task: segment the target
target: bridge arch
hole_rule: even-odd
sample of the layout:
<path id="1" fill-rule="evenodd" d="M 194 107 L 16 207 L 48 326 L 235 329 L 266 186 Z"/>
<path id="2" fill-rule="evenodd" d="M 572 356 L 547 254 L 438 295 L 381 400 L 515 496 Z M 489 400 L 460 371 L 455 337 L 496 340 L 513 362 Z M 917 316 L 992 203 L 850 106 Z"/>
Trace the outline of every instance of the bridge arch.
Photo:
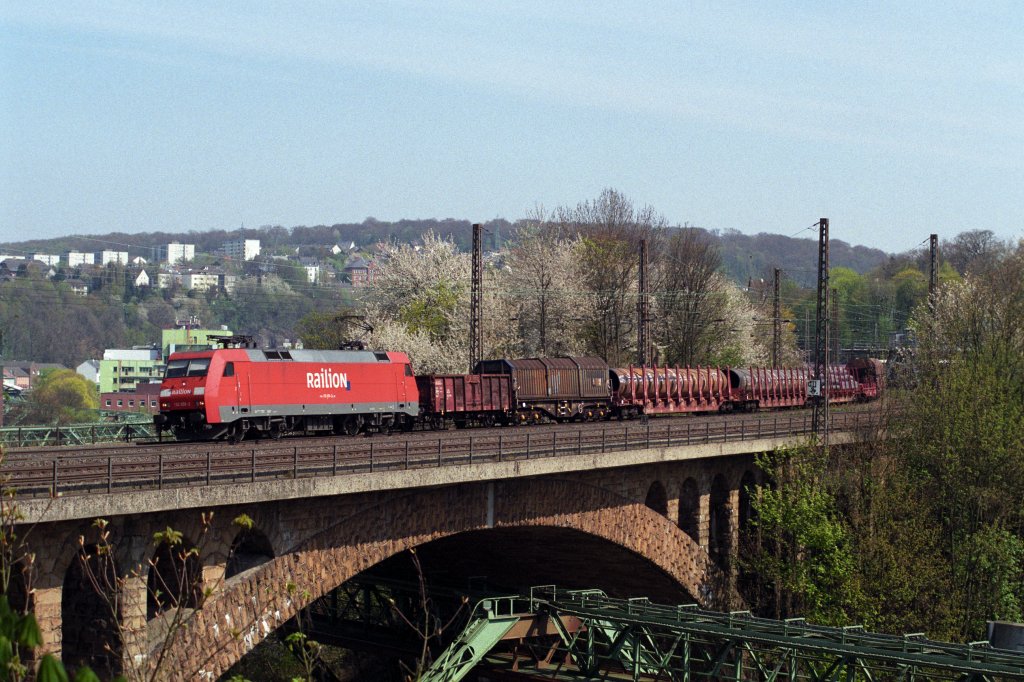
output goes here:
<path id="1" fill-rule="evenodd" d="M 754 496 L 756 493 L 757 479 L 754 473 L 749 470 L 745 470 L 742 475 L 739 482 L 738 513 L 738 526 L 741 533 L 747 531 L 749 525 L 754 518 L 755 514 L 754 505 Z"/>
<path id="2" fill-rule="evenodd" d="M 115 603 L 119 572 L 116 560 L 98 557 L 97 545 L 84 545 L 77 551 L 67 567 L 63 580 L 61 594 L 62 636 L 61 659 L 69 669 L 88 664 L 101 678 L 113 677 L 121 672 L 121 653 L 124 647 L 118 627 L 113 618 L 111 605 Z"/>
<path id="3" fill-rule="evenodd" d="M 251 528 L 244 528 L 239 531 L 230 545 L 227 558 L 224 578 L 228 579 L 273 559 L 275 555 L 271 541 L 262 530 L 255 526 Z"/>
<path id="4" fill-rule="evenodd" d="M 730 487 L 725 474 L 719 473 L 713 477 L 710 489 L 709 512 L 709 552 L 711 556 L 721 567 L 726 568 L 732 549 L 731 517 L 730 492 Z"/>
<path id="5" fill-rule="evenodd" d="M 681 485 L 679 499 L 679 512 L 678 521 L 680 529 L 692 538 L 695 542 L 699 542 L 700 514 L 700 491 L 697 481 L 692 477 L 688 477 Z"/>
<path id="6" fill-rule="evenodd" d="M 420 490 L 402 496 L 370 495 L 357 513 L 342 518 L 250 572 L 236 576 L 194 613 L 191 622 L 164 657 L 166 667 L 184 681 L 201 675 L 216 678 L 304 606 L 367 569 L 402 551 L 462 533 L 492 529 L 551 528 L 574 531 L 609 542 L 647 561 L 707 607 L 722 607 L 739 599 L 727 586 L 727 579 L 696 543 L 666 518 L 646 507 L 643 501 L 625 499 L 605 489 L 568 479 L 516 479 L 506 481 Z M 298 588 L 289 595 L 284 587 L 291 582 Z"/>
<path id="7" fill-rule="evenodd" d="M 664 485 L 660 481 L 656 480 L 651 483 L 646 496 L 645 504 L 648 508 L 663 516 L 668 516 L 668 496 Z"/>

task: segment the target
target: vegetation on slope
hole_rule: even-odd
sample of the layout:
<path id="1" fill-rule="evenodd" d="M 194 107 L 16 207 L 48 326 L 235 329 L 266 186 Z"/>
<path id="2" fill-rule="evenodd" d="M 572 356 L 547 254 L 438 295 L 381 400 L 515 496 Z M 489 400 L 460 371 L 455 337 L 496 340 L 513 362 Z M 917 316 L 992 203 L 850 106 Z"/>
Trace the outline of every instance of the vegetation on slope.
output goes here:
<path id="1" fill-rule="evenodd" d="M 760 576 L 747 585 L 748 594 L 762 610 L 778 616 L 807 615 L 832 624 L 862 622 L 870 628 L 893 632 L 924 631 L 939 639 L 983 640 L 985 620 L 1024 620 L 1024 509 L 1020 503 L 1024 482 L 1024 272 L 1024 243 L 975 262 L 965 279 L 942 287 L 933 307 L 919 305 L 913 319 L 919 343 L 915 357 L 916 383 L 897 397 L 901 409 L 889 416 L 889 438 L 865 446 L 832 450 L 828 459 L 817 456 L 812 448 L 776 454 L 765 463 L 770 485 L 755 503 L 758 519 L 748 536 L 747 568 Z"/>

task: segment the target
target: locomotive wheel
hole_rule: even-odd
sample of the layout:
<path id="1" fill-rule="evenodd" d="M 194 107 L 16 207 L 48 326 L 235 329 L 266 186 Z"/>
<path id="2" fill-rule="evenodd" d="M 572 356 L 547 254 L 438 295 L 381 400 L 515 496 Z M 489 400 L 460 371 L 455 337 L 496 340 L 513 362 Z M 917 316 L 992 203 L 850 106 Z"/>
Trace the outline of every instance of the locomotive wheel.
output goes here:
<path id="1" fill-rule="evenodd" d="M 413 431 L 414 423 L 413 419 L 407 416 L 404 416 L 401 421 L 401 430 L 404 432 L 409 432 Z"/>
<path id="2" fill-rule="evenodd" d="M 358 434 L 361 426 L 357 416 L 351 415 L 353 416 L 346 417 L 342 427 L 345 435 L 354 436 Z"/>

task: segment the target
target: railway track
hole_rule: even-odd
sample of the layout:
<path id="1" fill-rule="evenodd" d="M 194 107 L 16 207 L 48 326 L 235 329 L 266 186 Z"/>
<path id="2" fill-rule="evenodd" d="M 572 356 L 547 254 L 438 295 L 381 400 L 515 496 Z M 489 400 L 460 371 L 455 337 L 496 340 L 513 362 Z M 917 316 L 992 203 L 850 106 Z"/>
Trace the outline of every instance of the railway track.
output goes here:
<path id="1" fill-rule="evenodd" d="M 101 494 L 325 476 L 333 476 L 497 462 L 777 437 L 811 433 L 811 414 L 803 411 L 793 414 L 778 414 L 725 419 L 721 418 L 652 420 L 645 425 L 637 422 L 551 425 L 547 427 L 480 429 L 446 432 L 422 432 L 394 437 L 328 438 L 257 441 L 232 446 L 215 443 L 174 443 L 175 447 L 136 446 L 110 449 L 18 451 L 6 457 L 0 472 L 21 497 L 48 497 Z M 851 411 L 832 414 L 832 429 L 843 430 L 866 428 L 877 422 L 874 412 Z"/>
<path id="2" fill-rule="evenodd" d="M 3 460 L 12 462 L 27 459 L 75 458 L 149 454 L 170 450 L 206 450 L 211 449 L 248 451 L 254 448 L 307 446 L 328 443 L 346 444 L 371 439 L 429 440 L 465 438 L 469 435 L 490 436 L 525 429 L 535 433 L 554 431 L 574 432 L 578 430 L 610 428 L 616 425 L 637 425 L 643 422 L 637 420 L 623 422 L 613 421 L 577 423 L 552 423 L 519 427 L 502 427 L 440 430 L 418 429 L 411 432 L 395 432 L 391 434 L 365 433 L 355 437 L 345 436 L 293 436 L 278 440 L 265 439 L 249 440 L 236 444 L 225 441 L 179 441 L 171 439 L 142 441 L 127 443 L 102 443 L 53 447 L 7 448 Z M 737 423 L 739 416 L 710 413 L 655 417 L 650 423 L 658 425 L 670 421 L 674 424 L 701 424 L 727 421 Z M 747 420 L 770 420 L 811 414 L 809 409 L 797 408 L 789 410 L 760 413 L 742 417 Z M 877 404 L 851 405 L 831 409 L 833 413 L 869 413 L 877 410 Z"/>

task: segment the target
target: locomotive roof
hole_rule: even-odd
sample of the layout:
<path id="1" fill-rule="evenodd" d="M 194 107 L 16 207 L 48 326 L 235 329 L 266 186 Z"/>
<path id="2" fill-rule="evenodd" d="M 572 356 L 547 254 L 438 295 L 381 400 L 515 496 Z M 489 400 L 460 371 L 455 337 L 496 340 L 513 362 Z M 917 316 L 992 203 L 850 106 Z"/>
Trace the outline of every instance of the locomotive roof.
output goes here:
<path id="1" fill-rule="evenodd" d="M 204 351 L 195 351 L 173 354 L 172 357 L 180 356 L 185 359 L 211 356 L 215 353 L 227 352 L 234 353 L 244 353 L 251 362 L 282 361 L 321 363 L 352 363 L 409 362 L 405 353 L 365 350 L 322 350 L 262 349 L 212 349 Z"/>
<path id="2" fill-rule="evenodd" d="M 260 362 L 267 360 L 290 360 L 298 362 L 329 363 L 365 363 L 392 362 L 388 352 L 382 351 L 360 350 L 327 350 L 249 349 L 245 350 L 251 361 Z M 406 355 L 403 353 L 392 353 L 391 355 Z"/>

